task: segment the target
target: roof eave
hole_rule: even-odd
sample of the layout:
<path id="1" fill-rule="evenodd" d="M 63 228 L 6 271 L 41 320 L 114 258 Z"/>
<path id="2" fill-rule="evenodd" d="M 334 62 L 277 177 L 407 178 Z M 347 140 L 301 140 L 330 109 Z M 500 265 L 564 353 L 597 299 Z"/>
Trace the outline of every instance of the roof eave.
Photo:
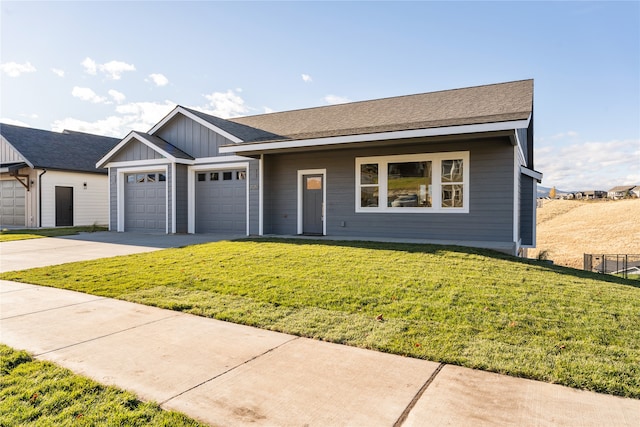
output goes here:
<path id="1" fill-rule="evenodd" d="M 148 131 L 149 135 L 153 135 L 174 117 L 178 114 L 181 114 L 222 136 L 236 143 L 241 143 L 243 140 L 203 119 L 192 113 L 183 107 L 178 105 L 166 116 Z"/>
<path id="2" fill-rule="evenodd" d="M 300 148 L 330 145 L 336 145 L 358 143 L 379 140 L 386 140 L 453 135 L 459 135 L 510 130 L 527 128 L 531 119 L 531 115 L 527 119 L 477 124 L 397 131 L 361 134 L 342 136 L 319 138 L 286 140 L 280 141 L 223 145 L 219 148 L 219 152 L 225 154 L 247 152 L 269 151 L 293 148 Z"/>

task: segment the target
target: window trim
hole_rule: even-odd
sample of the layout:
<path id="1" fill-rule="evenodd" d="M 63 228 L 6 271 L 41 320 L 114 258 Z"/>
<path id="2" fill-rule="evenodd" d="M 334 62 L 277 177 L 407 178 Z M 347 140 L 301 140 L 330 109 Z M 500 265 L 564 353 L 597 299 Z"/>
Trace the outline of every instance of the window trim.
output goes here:
<path id="1" fill-rule="evenodd" d="M 469 196 L 470 170 L 469 151 L 426 153 L 385 156 L 355 157 L 355 213 L 469 213 Z M 402 162 L 432 162 L 432 207 L 395 207 L 387 206 L 388 182 L 388 163 L 401 163 Z M 451 184 L 442 182 L 442 160 L 463 160 L 463 207 L 442 207 L 442 186 Z M 360 192 L 361 188 L 373 186 L 368 184 L 361 184 L 361 168 L 362 164 L 378 164 L 379 207 L 360 207 L 361 199 Z"/>

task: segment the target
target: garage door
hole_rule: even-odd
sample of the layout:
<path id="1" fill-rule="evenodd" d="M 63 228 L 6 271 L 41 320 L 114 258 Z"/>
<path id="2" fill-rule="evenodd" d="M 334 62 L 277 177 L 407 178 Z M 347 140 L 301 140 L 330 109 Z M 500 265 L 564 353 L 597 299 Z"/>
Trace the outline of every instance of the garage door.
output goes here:
<path id="1" fill-rule="evenodd" d="M 125 174 L 125 231 L 152 232 L 166 232 L 166 177 L 164 173 L 157 172 L 153 173 L 147 173 Z"/>
<path id="2" fill-rule="evenodd" d="M 0 226 L 25 226 L 25 217 L 26 207 L 25 200 L 26 190 L 17 180 L 14 179 L 10 180 L 4 180 L 0 181 Z"/>
<path id="3" fill-rule="evenodd" d="M 246 172 L 243 168 L 233 170 L 219 170 L 196 173 L 196 184 L 195 188 L 196 198 L 195 202 L 196 206 L 195 218 L 196 226 L 196 233 L 212 233 L 221 232 L 246 234 Z"/>

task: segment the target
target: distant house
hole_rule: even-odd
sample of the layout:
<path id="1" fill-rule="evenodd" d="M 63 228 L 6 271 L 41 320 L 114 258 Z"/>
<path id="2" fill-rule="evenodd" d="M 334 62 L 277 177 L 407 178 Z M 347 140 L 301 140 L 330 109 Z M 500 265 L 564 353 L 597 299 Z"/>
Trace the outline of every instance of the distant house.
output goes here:
<path id="1" fill-rule="evenodd" d="M 629 190 L 631 196 L 636 198 L 640 198 L 640 186 L 636 186 Z"/>
<path id="2" fill-rule="evenodd" d="M 617 186 L 610 189 L 607 193 L 607 197 L 615 200 L 623 198 L 628 196 L 630 191 L 635 187 L 632 185 L 626 185 L 624 186 Z"/>
<path id="3" fill-rule="evenodd" d="M 179 105 L 147 132 L 132 132 L 99 161 L 96 167 L 108 168 L 110 180 L 110 229 L 116 231 L 152 231 L 170 233 L 237 233 L 247 235 L 324 235 L 352 239 L 364 238 L 430 241 L 491 248 L 521 255 L 525 248 L 535 247 L 536 185 L 543 176 L 533 168 L 533 80 L 519 81 L 244 117 L 222 119 Z"/>
<path id="4" fill-rule="evenodd" d="M 40 227 L 73 226 L 99 224 L 104 225 L 108 224 L 108 178 L 105 170 L 96 168 L 95 163 L 119 141 L 118 139 L 77 132 L 65 131 L 61 133 L 5 124 L 0 124 L 0 227 Z"/>
<path id="5" fill-rule="evenodd" d="M 599 199 L 607 197 L 607 193 L 606 191 L 596 190 L 588 190 L 582 192 L 583 198 L 588 199 Z"/>

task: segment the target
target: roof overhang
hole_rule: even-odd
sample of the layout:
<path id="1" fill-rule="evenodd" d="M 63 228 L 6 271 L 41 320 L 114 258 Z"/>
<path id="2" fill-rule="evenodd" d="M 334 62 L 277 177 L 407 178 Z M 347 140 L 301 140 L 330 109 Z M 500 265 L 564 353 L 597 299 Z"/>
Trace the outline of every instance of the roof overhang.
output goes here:
<path id="1" fill-rule="evenodd" d="M 543 174 L 540 172 L 527 168 L 523 166 L 520 166 L 520 171 L 521 173 L 534 179 L 539 183 L 541 183 L 542 182 Z"/>
<path id="2" fill-rule="evenodd" d="M 425 137 L 431 137 L 473 134 L 521 129 L 529 127 L 530 115 L 528 119 L 500 122 L 466 125 L 433 128 L 397 131 L 319 138 L 291 140 L 227 145 L 219 147 L 219 152 L 227 154 L 234 153 L 255 153 L 300 148 L 307 148 L 334 145 L 350 144 L 366 142 Z"/>
<path id="3" fill-rule="evenodd" d="M 181 114 L 220 135 L 230 140 L 235 143 L 241 143 L 243 140 L 212 124 L 194 114 L 182 107 L 178 105 L 165 117 L 148 131 L 149 134 L 153 135 L 166 124 L 178 114 Z"/>
<path id="4" fill-rule="evenodd" d="M 31 167 L 25 162 L 17 162 L 13 163 L 10 163 L 0 164 L 0 173 L 12 173 L 18 171 L 18 170 L 27 167 Z"/>

